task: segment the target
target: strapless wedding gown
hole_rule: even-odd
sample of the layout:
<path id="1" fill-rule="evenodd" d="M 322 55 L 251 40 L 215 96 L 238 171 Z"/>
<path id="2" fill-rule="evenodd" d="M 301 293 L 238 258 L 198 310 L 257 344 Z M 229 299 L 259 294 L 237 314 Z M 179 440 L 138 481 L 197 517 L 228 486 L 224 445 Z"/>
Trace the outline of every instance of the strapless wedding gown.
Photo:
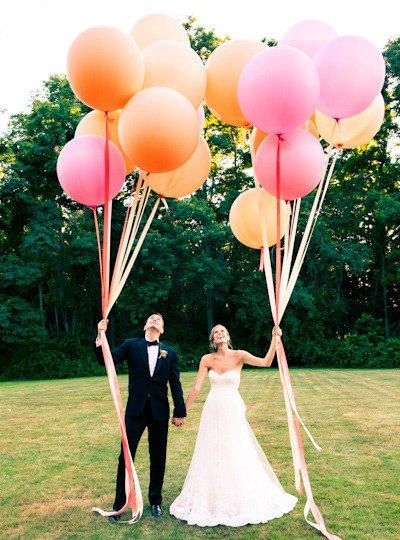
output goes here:
<path id="1" fill-rule="evenodd" d="M 296 504 L 297 498 L 285 492 L 259 444 L 245 416 L 246 407 L 238 390 L 240 382 L 240 372 L 233 370 L 220 374 L 210 369 L 209 376 L 212 385 L 203 409 L 194 452 L 182 491 L 172 504 L 170 510 L 171 515 L 186 521 L 191 525 L 206 526 L 226 525 L 234 527 L 267 522 L 292 510 Z"/>

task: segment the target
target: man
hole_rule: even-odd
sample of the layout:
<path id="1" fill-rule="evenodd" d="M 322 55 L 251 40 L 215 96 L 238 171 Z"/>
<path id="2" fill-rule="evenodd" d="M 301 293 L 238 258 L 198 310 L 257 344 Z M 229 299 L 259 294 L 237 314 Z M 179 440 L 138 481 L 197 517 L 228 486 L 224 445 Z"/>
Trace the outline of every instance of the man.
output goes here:
<path id="1" fill-rule="evenodd" d="M 162 490 L 165 468 L 169 415 L 169 408 L 167 383 L 169 383 L 174 404 L 172 423 L 178 427 L 183 425 L 186 412 L 180 378 L 177 353 L 170 347 L 159 342 L 160 336 L 164 331 L 164 321 L 161 314 L 155 313 L 148 318 L 144 327 L 144 338 L 133 338 L 125 340 L 123 344 L 111 352 L 115 365 L 127 361 L 129 370 L 129 395 L 125 413 L 127 435 L 132 458 L 134 460 L 137 447 L 144 431 L 147 426 L 150 460 L 150 473 L 149 498 L 152 516 L 157 517 L 162 516 Z M 125 487 L 125 463 L 121 444 L 118 467 L 114 510 L 120 510 L 126 501 Z M 95 351 L 98 363 L 104 365 L 99 339 L 97 337 Z M 99 332 L 107 329 L 107 322 L 103 320 L 98 325 Z M 109 518 L 111 522 L 116 518 Z"/>

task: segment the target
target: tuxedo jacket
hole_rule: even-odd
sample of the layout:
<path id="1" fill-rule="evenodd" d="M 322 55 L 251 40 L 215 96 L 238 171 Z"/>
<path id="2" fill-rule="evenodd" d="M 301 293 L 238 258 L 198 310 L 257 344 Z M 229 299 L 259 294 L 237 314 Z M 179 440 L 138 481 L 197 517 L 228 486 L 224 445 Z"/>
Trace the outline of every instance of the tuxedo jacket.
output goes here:
<path id="1" fill-rule="evenodd" d="M 171 348 L 160 342 L 157 362 L 152 377 L 150 374 L 146 340 L 142 338 L 132 338 L 124 341 L 122 345 L 111 351 L 115 365 L 127 361 L 129 373 L 129 393 L 126 414 L 132 416 L 138 416 L 142 414 L 147 400 L 150 400 L 153 417 L 160 421 L 168 421 L 170 414 L 168 396 L 168 383 L 169 383 L 174 404 L 173 417 L 182 418 L 186 416 L 186 411 L 180 379 L 177 353 Z M 99 364 L 104 366 L 104 361 L 101 348 L 94 346 L 95 353 Z M 167 352 L 165 358 L 160 355 L 161 349 Z"/>

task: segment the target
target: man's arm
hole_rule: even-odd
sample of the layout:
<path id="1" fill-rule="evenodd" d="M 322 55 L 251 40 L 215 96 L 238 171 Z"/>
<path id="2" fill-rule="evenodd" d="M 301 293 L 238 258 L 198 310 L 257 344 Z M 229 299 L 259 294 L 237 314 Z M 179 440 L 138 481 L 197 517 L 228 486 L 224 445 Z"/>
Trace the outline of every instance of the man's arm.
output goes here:
<path id="1" fill-rule="evenodd" d="M 186 417 L 186 410 L 184 401 L 182 388 L 180 380 L 180 373 L 178 363 L 178 357 L 175 351 L 171 360 L 170 372 L 169 381 L 172 396 L 174 404 L 173 418 L 182 418 Z"/>
<path id="2" fill-rule="evenodd" d="M 111 352 L 113 359 L 115 365 L 123 363 L 128 357 L 129 341 L 126 339 L 122 345 L 112 350 Z M 104 360 L 101 346 L 98 340 L 94 344 L 94 350 L 98 364 L 104 366 Z"/>

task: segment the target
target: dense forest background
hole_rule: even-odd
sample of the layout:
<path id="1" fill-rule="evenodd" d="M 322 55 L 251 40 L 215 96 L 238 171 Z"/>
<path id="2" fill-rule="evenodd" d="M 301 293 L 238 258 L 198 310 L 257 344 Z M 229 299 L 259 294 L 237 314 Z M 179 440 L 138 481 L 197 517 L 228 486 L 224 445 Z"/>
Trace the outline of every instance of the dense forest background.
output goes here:
<path id="1" fill-rule="evenodd" d="M 98 259 L 92 212 L 64 197 L 56 176 L 56 159 L 62 147 L 73 137 L 76 125 L 88 109 L 76 100 L 64 75 L 52 75 L 32 99 L 28 112 L 14 115 L 0 143 L 0 375 L 4 378 L 35 378 L 79 376 L 103 373 L 94 361 L 92 345 L 100 315 Z M 375 139 L 360 149 L 345 152 L 336 169 L 300 277 L 282 325 L 290 364 L 303 366 L 372 367 L 400 367 L 399 308 L 400 211 L 399 180 L 400 37 L 387 43 L 384 53 L 388 68 L 385 88 L 386 116 L 384 125 Z M 194 368 L 207 349 L 209 327 L 220 322 L 229 328 L 235 346 L 261 355 L 268 346 L 272 327 L 264 276 L 258 270 L 259 254 L 237 243 L 227 223 L 230 206 L 240 192 L 253 185 L 246 130 L 223 125 L 207 110 L 205 133 L 214 158 L 209 181 L 192 197 L 169 202 L 169 210 L 161 209 L 150 231 L 129 280 L 111 316 L 109 330 L 111 345 L 117 345 L 126 337 L 140 334 L 147 315 L 155 311 L 163 313 L 167 325 L 164 340 L 178 350 L 182 368 Z M 185 22 L 193 47 L 204 60 L 224 38 L 190 18 Z M 113 229 L 114 253 L 124 214 L 123 192 L 115 203 Z M 127 179 L 125 196 L 132 178 Z M 306 198 L 304 209 L 311 203 Z"/>

